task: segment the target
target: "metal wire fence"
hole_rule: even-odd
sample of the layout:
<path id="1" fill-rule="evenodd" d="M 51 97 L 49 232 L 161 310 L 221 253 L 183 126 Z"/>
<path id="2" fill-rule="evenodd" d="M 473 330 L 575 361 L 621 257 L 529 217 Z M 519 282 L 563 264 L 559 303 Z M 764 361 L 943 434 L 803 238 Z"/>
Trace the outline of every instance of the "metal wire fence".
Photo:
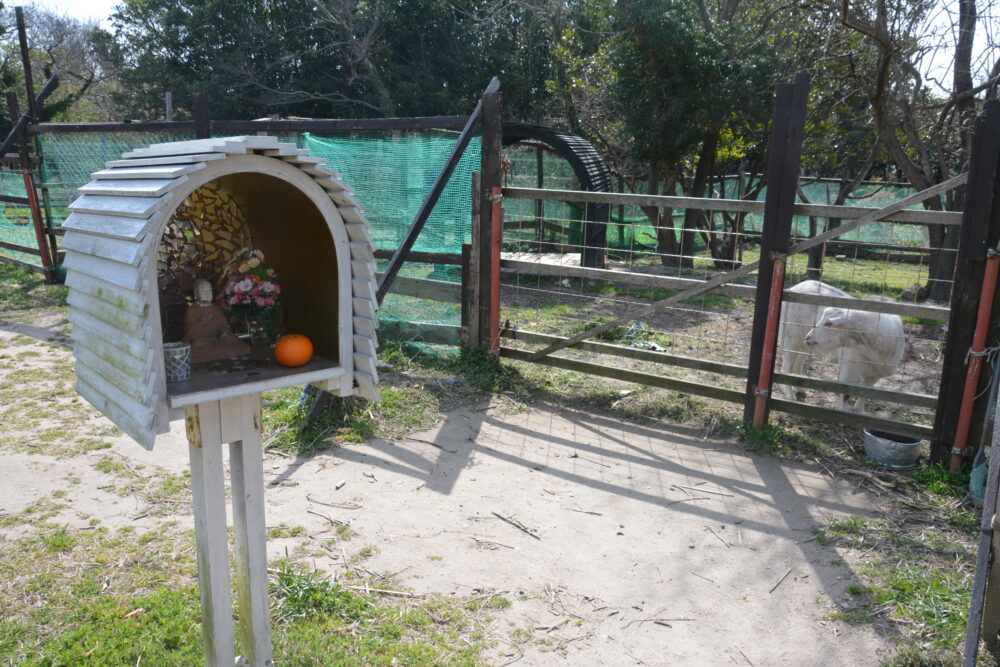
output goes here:
<path id="1" fill-rule="evenodd" d="M 616 208 L 637 210 L 652 233 L 635 234 L 636 221 L 622 215 L 603 222 L 607 229 L 607 269 L 580 267 L 583 244 L 579 216 L 584 196 L 558 209 L 528 189 L 505 189 L 503 235 L 501 321 L 509 323 L 504 344 L 518 355 L 611 321 L 760 257 L 760 230 L 746 220 L 762 214 L 762 204 L 736 203 L 744 215 L 707 199 L 695 204 L 676 200 L 672 209 L 652 207 L 627 195 L 619 196 Z M 941 374 L 941 354 L 949 311 L 943 304 L 915 303 L 915 287 L 927 283 L 930 261 L 935 252 L 953 258 L 955 251 L 929 248 L 925 224 L 879 221 L 820 247 L 819 252 L 791 255 L 787 265 L 785 314 L 805 311 L 810 326 L 792 328 L 779 339 L 778 358 L 799 351 L 806 333 L 828 306 L 864 313 L 843 326 L 838 349 L 810 347 L 803 369 L 779 368 L 778 382 L 790 385 L 802 404 L 837 409 L 842 394 L 851 392 L 850 408 L 863 407 L 869 419 L 911 423 L 930 431 Z M 606 369 L 605 375 L 734 402 L 744 401 L 754 310 L 756 272 L 735 282 L 611 328 L 590 341 L 559 352 L 561 358 Z M 877 390 L 850 389 L 836 383 L 872 384 L 871 375 L 841 377 L 840 369 L 873 329 L 890 350 Z M 831 212 L 800 207 L 791 244 L 825 230 Z M 819 305 L 802 304 L 794 286 L 810 279 L 831 287 L 831 298 Z M 860 405 L 853 405 L 858 392 L 866 396 Z M 841 217 L 861 215 L 836 209 Z M 788 377 L 789 370 L 806 378 Z"/>

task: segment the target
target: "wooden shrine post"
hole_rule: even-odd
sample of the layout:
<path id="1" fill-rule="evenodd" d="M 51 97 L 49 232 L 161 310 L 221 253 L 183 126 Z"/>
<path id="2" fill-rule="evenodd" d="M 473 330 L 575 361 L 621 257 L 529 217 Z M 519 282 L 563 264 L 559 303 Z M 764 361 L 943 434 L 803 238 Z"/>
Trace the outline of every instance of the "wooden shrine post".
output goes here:
<path id="1" fill-rule="evenodd" d="M 185 407 L 185 416 L 189 447 L 206 667 L 235 665 L 234 635 L 222 447 L 228 443 L 232 494 L 232 513 L 234 526 L 237 600 L 239 612 L 238 634 L 243 652 L 240 663 L 252 667 L 269 667 L 273 666 L 269 621 L 260 394 L 250 394 Z"/>

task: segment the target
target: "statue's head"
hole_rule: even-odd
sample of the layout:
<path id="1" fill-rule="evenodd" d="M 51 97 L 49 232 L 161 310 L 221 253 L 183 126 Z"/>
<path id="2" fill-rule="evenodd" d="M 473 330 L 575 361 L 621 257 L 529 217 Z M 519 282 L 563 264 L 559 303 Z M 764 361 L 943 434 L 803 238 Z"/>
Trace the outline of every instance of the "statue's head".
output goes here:
<path id="1" fill-rule="evenodd" d="M 213 293 L 211 283 L 205 279 L 199 279 L 194 282 L 193 288 L 193 292 L 196 303 L 203 305 L 211 304 Z"/>

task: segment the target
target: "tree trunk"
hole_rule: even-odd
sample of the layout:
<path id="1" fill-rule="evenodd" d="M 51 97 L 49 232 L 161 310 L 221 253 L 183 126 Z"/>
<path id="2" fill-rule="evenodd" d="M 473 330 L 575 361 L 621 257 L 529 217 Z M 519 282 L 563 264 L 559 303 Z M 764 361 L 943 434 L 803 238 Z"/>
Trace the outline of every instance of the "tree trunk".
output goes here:
<path id="1" fill-rule="evenodd" d="M 714 167 L 720 132 L 716 130 L 709 130 L 704 136 L 692 184 L 687 196 L 694 197 L 704 197 L 709 178 Z M 696 235 L 696 230 L 705 225 L 701 224 L 703 212 L 696 209 L 685 209 L 684 226 L 681 239 L 680 251 L 682 268 L 694 268 L 693 258 L 695 253 Z"/>

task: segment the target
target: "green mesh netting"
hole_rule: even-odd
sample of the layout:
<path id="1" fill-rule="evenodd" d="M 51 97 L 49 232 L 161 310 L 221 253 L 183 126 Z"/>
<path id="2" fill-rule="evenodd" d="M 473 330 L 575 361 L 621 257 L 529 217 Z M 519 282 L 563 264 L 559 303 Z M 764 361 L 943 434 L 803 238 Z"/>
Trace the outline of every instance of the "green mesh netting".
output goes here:
<path id="1" fill-rule="evenodd" d="M 37 242 L 29 207 L 12 203 L 1 203 L 0 208 L 0 242 L 37 249 Z M 0 193 L 11 196 L 26 197 L 26 192 L 23 175 L 18 168 L 2 167 L 0 171 Z M 36 266 L 41 263 L 37 255 L 21 252 L 9 247 L 0 247 L 0 254 L 13 259 Z"/>
<path id="2" fill-rule="evenodd" d="M 306 133 L 305 144 L 311 155 L 325 159 L 332 168 L 343 173 L 345 182 L 356 190 L 357 199 L 364 205 L 377 247 L 393 249 L 399 246 L 410 224 L 452 151 L 457 134 L 372 134 L 329 137 L 319 137 Z M 480 140 L 474 139 L 467 148 L 416 242 L 414 251 L 460 253 L 462 244 L 469 242 L 471 213 L 471 175 L 480 166 Z"/>

